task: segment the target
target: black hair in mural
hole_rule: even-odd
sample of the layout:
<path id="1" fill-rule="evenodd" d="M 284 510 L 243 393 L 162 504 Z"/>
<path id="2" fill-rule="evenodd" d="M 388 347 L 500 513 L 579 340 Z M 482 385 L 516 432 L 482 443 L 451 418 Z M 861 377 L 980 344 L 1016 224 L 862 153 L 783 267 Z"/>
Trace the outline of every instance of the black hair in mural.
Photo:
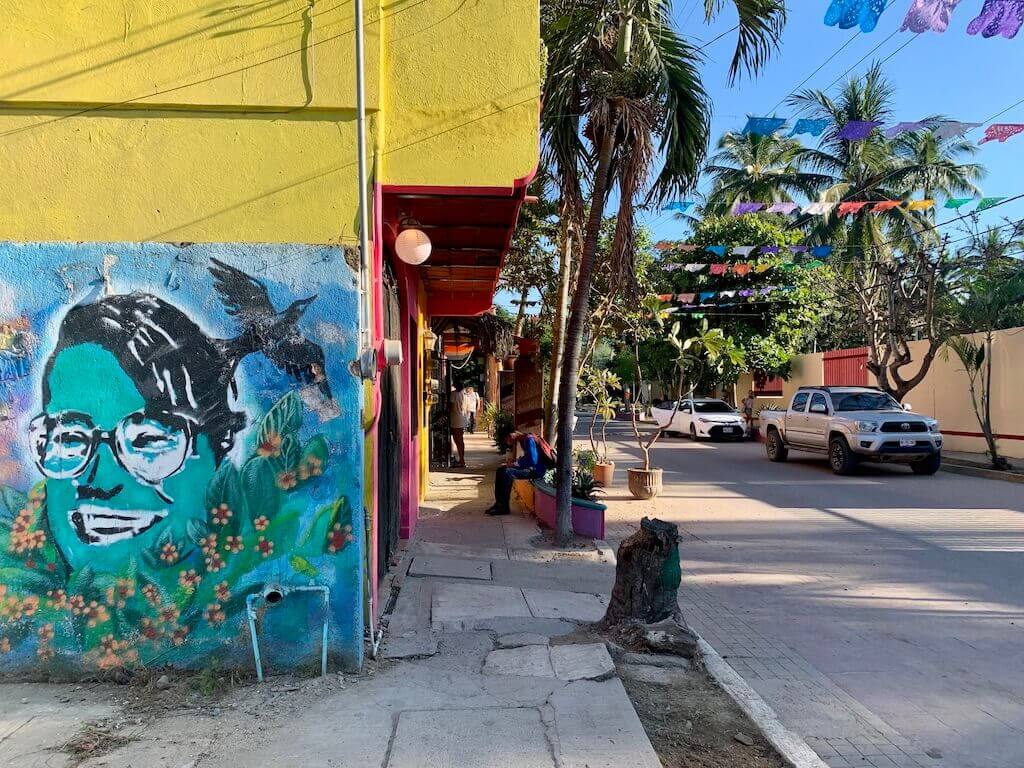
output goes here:
<path id="1" fill-rule="evenodd" d="M 237 269 L 215 259 L 210 270 L 227 312 L 243 321 L 240 336 L 226 341 L 209 337 L 183 311 L 154 295 L 139 292 L 109 296 L 71 308 L 61 322 L 57 341 L 43 375 L 43 403 L 50 402 L 49 376 L 57 356 L 63 349 L 90 342 L 109 350 L 149 404 L 157 409 L 187 418 L 195 423 L 197 431 L 207 435 L 218 464 L 234 445 L 235 436 L 246 426 L 246 414 L 232 410 L 228 401 L 229 389 L 236 395 L 234 377 L 239 362 L 249 354 L 260 352 L 299 383 L 316 384 L 326 397 L 332 397 L 326 378 L 323 349 L 303 336 L 296 324 L 316 296 L 293 302 L 284 312 L 276 313 L 264 284 Z"/>
<path id="2" fill-rule="evenodd" d="M 214 266 L 210 267 L 217 290 L 229 314 L 239 319 L 242 324 L 241 336 L 231 343 L 237 356 L 259 351 L 273 362 L 277 367 L 300 383 L 317 385 L 324 396 L 331 398 L 331 390 L 326 377 L 323 348 L 306 338 L 298 328 L 298 321 L 317 296 L 294 301 L 283 311 L 279 312 L 275 309 L 264 284 L 238 269 L 212 258 Z"/>
<path id="3" fill-rule="evenodd" d="M 207 435 L 218 464 L 233 446 L 235 436 L 246 424 L 245 414 L 233 411 L 227 399 L 237 360 L 225 355 L 224 343 L 208 336 L 180 309 L 150 294 L 136 292 L 104 297 L 94 302 L 71 307 L 61 323 L 56 345 L 47 363 L 43 379 L 43 403 L 50 401 L 49 376 L 58 354 L 64 349 L 87 343 L 97 344 L 112 354 L 149 404 L 160 410 L 186 417 L 195 423 L 197 431 Z"/>

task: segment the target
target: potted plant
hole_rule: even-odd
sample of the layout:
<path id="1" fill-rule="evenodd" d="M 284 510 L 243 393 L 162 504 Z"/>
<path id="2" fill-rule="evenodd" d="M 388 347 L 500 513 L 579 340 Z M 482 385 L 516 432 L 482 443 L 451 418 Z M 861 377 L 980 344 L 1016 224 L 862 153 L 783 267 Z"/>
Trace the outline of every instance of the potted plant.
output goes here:
<path id="1" fill-rule="evenodd" d="M 710 329 L 707 319 L 702 319 L 694 335 L 683 339 L 681 322 L 675 319 L 668 328 L 667 339 L 676 353 L 674 364 L 677 377 L 676 397 L 671 415 L 664 425 L 658 425 L 647 436 L 640 434 L 638 408 L 631 408 L 631 422 L 634 435 L 643 457 L 643 466 L 627 468 L 628 486 L 634 497 L 643 500 L 654 498 L 659 495 L 663 487 L 662 469 L 651 466 L 650 451 L 662 434 L 671 426 L 684 394 L 692 395 L 693 387 L 686 388 L 687 377 L 695 381 L 710 368 L 721 374 L 727 365 L 742 366 L 744 359 L 743 351 L 719 328 Z M 645 304 L 650 310 L 657 330 L 664 330 L 675 310 L 671 307 L 663 304 L 655 297 L 649 297 Z M 640 361 L 640 341 L 645 329 L 634 325 L 633 341 L 634 363 L 637 382 L 643 381 Z"/>
<path id="2" fill-rule="evenodd" d="M 583 391 L 593 399 L 594 408 L 589 427 L 589 437 L 594 461 L 590 469 L 596 482 L 603 487 L 613 486 L 615 464 L 608 458 L 608 446 L 606 432 L 608 421 L 614 418 L 618 407 L 622 404 L 610 394 L 609 389 L 622 387 L 619 376 L 611 370 L 586 368 L 581 378 Z M 601 421 L 600 433 L 596 432 L 598 420 Z"/>
<path id="3" fill-rule="evenodd" d="M 605 516 L 606 506 L 597 500 L 599 490 L 591 472 L 577 466 L 573 472 L 571 514 L 572 512 L 572 531 L 578 535 L 602 540 L 605 535 Z M 556 523 L 556 507 L 554 481 L 555 471 L 552 469 L 545 473 L 543 480 L 534 480 L 535 497 L 535 513 L 539 521 L 554 530 Z"/>

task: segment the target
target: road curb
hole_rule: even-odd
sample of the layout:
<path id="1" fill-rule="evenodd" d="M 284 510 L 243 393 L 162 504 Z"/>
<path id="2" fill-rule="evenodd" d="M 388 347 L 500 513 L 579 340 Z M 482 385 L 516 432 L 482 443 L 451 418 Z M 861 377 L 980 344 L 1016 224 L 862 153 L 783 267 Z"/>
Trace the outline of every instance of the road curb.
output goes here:
<path id="1" fill-rule="evenodd" d="M 1024 483 L 1024 474 L 1011 472 L 1006 472 L 968 465 L 963 464 L 951 463 L 944 459 L 941 465 L 941 470 L 952 473 L 1021 484 Z"/>
<path id="2" fill-rule="evenodd" d="M 785 761 L 794 768 L 828 768 L 827 764 L 817 755 L 801 737 L 784 726 L 774 711 L 750 685 L 704 640 L 698 636 L 698 641 L 704 664 L 710 674 L 748 716 Z"/>

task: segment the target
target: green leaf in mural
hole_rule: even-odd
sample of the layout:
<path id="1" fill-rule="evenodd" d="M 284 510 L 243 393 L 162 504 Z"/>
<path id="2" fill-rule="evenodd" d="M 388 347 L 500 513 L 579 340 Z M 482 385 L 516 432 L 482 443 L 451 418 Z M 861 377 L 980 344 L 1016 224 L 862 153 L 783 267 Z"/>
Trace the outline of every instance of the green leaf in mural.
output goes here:
<path id="1" fill-rule="evenodd" d="M 209 532 L 209 527 L 206 521 L 198 519 L 189 519 L 186 524 L 186 529 L 190 540 L 196 544 L 201 545 Z"/>
<path id="2" fill-rule="evenodd" d="M 257 452 L 259 456 L 267 458 L 276 458 L 280 457 L 283 440 L 287 436 L 294 435 L 300 428 L 302 420 L 302 407 L 301 400 L 296 392 L 290 391 L 274 404 L 261 421 L 257 437 Z"/>
<path id="3" fill-rule="evenodd" d="M 265 540 L 273 543 L 275 553 L 282 554 L 286 551 L 294 548 L 298 533 L 298 529 L 301 511 L 297 509 L 287 509 L 277 514 L 261 534 Z"/>
<path id="4" fill-rule="evenodd" d="M 0 485 L 0 518 L 13 519 L 18 513 L 27 504 L 27 495 L 18 490 L 6 485 Z"/>
<path id="5" fill-rule="evenodd" d="M 223 461 L 216 473 L 207 486 L 205 501 L 207 512 L 213 517 L 218 517 L 212 512 L 223 504 L 227 505 L 228 521 L 236 521 L 247 516 L 246 499 L 243 493 L 241 479 L 238 469 L 229 461 Z"/>
<path id="6" fill-rule="evenodd" d="M 299 465 L 299 480 L 304 481 L 322 475 L 325 469 L 329 452 L 329 446 L 326 439 L 323 435 L 315 435 L 303 446 L 301 459 Z"/>
<path id="7" fill-rule="evenodd" d="M 277 474 L 286 473 L 295 474 L 298 468 L 301 457 L 301 450 L 299 442 L 294 435 L 288 435 L 283 438 L 279 456 L 271 459 L 273 465 Z M 293 485 L 287 481 L 283 483 L 279 481 L 279 485 L 285 490 L 289 490 Z M 295 480 L 294 476 L 291 480 Z"/>
<path id="8" fill-rule="evenodd" d="M 241 473 L 241 486 L 245 499 L 250 518 L 255 521 L 262 516 L 272 520 L 280 505 L 280 491 L 277 484 L 276 474 L 270 460 L 262 457 L 253 457 L 244 464 Z"/>
<path id="9" fill-rule="evenodd" d="M 312 579 L 317 577 L 319 574 L 316 568 L 305 558 L 298 555 L 293 555 L 289 558 L 289 562 L 295 571 Z"/>
<path id="10" fill-rule="evenodd" d="M 32 594 L 41 595 L 56 587 L 56 580 L 41 572 L 34 572 L 23 567 L 14 566 L 10 567 L 0 567 L 0 584 L 12 593 L 25 595 Z"/>

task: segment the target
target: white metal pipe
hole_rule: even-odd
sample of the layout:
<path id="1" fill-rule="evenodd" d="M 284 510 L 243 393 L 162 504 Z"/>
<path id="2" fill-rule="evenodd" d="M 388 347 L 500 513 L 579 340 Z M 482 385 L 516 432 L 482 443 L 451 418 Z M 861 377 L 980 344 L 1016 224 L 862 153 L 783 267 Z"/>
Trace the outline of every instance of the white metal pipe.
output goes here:
<path id="1" fill-rule="evenodd" d="M 360 356 L 367 354 L 371 345 L 371 285 L 369 243 L 369 220 L 367 187 L 368 183 L 366 163 L 367 145 L 366 139 L 364 43 L 364 19 L 363 0 L 354 0 L 355 28 L 355 43 L 357 154 L 358 203 L 360 263 Z"/>

